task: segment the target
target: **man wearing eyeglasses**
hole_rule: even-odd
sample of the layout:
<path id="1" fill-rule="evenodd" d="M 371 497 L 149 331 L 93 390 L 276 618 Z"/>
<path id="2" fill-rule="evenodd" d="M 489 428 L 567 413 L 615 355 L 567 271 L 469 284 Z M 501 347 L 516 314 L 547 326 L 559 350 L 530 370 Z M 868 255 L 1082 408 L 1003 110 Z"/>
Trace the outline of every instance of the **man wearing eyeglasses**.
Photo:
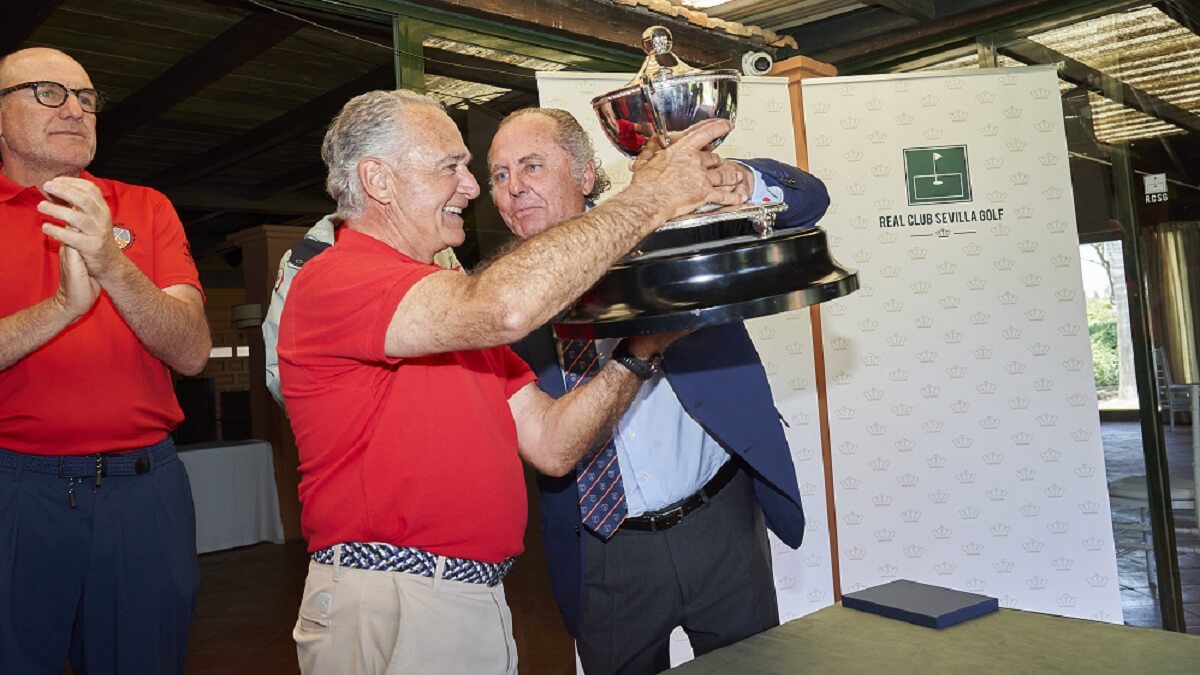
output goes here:
<path id="1" fill-rule="evenodd" d="M 204 368 L 211 346 L 198 277 L 179 219 L 167 199 L 153 190 L 99 178 L 85 172 L 96 150 L 96 115 L 106 103 L 80 64 L 59 51 L 35 47 L 0 58 L 0 401 L 0 644 L 0 673 L 59 674 L 69 658 L 76 673 L 182 673 L 197 580 L 194 515 L 188 479 L 168 434 L 183 418 L 172 391 L 171 370 L 194 375 Z"/>

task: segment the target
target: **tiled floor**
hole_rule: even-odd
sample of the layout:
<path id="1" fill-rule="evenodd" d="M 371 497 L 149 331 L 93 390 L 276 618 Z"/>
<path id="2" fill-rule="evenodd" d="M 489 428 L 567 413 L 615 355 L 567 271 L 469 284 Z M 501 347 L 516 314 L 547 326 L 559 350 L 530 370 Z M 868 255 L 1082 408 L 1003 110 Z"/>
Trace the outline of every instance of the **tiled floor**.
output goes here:
<path id="1" fill-rule="evenodd" d="M 256 675 L 292 675 L 297 672 L 295 650 L 290 634 L 302 589 L 308 561 L 301 542 L 280 546 L 266 544 L 202 556 L 200 562 L 202 579 L 188 662 L 189 675 L 252 673 Z M 521 672 L 542 675 L 567 675 L 575 671 L 571 642 L 563 630 L 548 589 L 544 555 L 538 542 L 529 539 L 526 551 L 505 584 L 512 611 Z M 1118 562 L 1126 624 L 1142 626 L 1161 626 L 1159 607 L 1153 579 L 1153 557 L 1137 546 L 1141 536 L 1125 532 L 1118 534 Z M 1144 473 L 1139 425 L 1135 423 L 1105 423 L 1103 433 L 1109 482 L 1126 476 Z M 1190 632 L 1200 634 L 1200 555 L 1186 554 L 1181 557 L 1183 591 Z M 1191 471 L 1190 427 L 1180 426 L 1176 432 L 1166 431 L 1171 474 L 1186 477 Z M 1141 516 L 1137 507 L 1114 506 L 1114 522 L 1133 523 Z M 1177 526 L 1194 526 L 1194 515 L 1177 511 Z M 1180 544 L 1199 544 L 1196 535 L 1180 535 Z M 531 524 L 537 524 L 536 499 L 532 500 Z"/>
<path id="2" fill-rule="evenodd" d="M 1143 549 L 1142 542 L 1149 540 L 1149 533 L 1142 534 L 1125 528 L 1147 522 L 1144 513 L 1137 505 L 1129 502 L 1113 501 L 1113 520 L 1116 527 L 1117 557 L 1125 624 L 1161 628 L 1161 616 L 1157 590 L 1154 554 Z M 1112 422 L 1102 424 L 1107 476 L 1110 483 L 1130 475 L 1144 475 L 1144 462 L 1139 424 L 1135 422 Z M 1179 556 L 1180 573 L 1186 622 L 1190 633 L 1200 634 L 1200 554 L 1184 553 Z M 1192 469 L 1191 427 L 1179 425 L 1173 433 L 1168 427 L 1164 432 L 1167 448 L 1169 471 L 1173 478 L 1190 478 Z M 1177 530 L 1196 527 L 1195 511 L 1184 508 L 1176 508 L 1175 516 Z M 1177 532 L 1177 546 L 1200 546 L 1200 538 L 1193 532 Z"/>

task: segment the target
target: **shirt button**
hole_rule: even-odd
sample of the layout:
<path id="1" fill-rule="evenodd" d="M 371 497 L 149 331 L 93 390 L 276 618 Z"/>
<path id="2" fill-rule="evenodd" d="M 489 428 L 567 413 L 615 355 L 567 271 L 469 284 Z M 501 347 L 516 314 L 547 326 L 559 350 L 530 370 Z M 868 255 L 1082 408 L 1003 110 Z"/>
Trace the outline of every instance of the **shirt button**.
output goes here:
<path id="1" fill-rule="evenodd" d="M 635 439 L 637 436 L 636 432 L 632 432 L 628 435 L 631 439 Z"/>
<path id="2" fill-rule="evenodd" d="M 649 474 L 644 472 L 640 474 L 640 478 L 643 482 L 644 481 L 649 479 Z"/>

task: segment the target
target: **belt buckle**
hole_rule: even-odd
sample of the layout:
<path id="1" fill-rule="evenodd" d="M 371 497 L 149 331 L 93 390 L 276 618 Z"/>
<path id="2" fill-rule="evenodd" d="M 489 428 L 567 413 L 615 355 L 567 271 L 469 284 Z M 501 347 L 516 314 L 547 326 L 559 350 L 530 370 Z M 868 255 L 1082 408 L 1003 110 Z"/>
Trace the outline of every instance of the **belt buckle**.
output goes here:
<path id="1" fill-rule="evenodd" d="M 676 525 L 681 522 L 684 516 L 684 509 L 682 504 L 664 513 L 654 516 L 650 518 L 651 531 L 659 531 L 668 529 Z"/>

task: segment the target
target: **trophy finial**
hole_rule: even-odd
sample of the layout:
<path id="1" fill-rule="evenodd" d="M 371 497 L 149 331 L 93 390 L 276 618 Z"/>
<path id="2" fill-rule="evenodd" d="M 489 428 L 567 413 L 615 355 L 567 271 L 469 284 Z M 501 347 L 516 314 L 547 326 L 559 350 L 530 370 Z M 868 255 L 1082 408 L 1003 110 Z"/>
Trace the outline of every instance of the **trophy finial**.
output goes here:
<path id="1" fill-rule="evenodd" d="M 653 26 L 648 28 L 643 32 L 642 39 L 642 44 L 644 52 L 648 55 L 665 55 L 670 53 L 673 48 L 673 36 L 668 28 L 661 26 Z"/>

